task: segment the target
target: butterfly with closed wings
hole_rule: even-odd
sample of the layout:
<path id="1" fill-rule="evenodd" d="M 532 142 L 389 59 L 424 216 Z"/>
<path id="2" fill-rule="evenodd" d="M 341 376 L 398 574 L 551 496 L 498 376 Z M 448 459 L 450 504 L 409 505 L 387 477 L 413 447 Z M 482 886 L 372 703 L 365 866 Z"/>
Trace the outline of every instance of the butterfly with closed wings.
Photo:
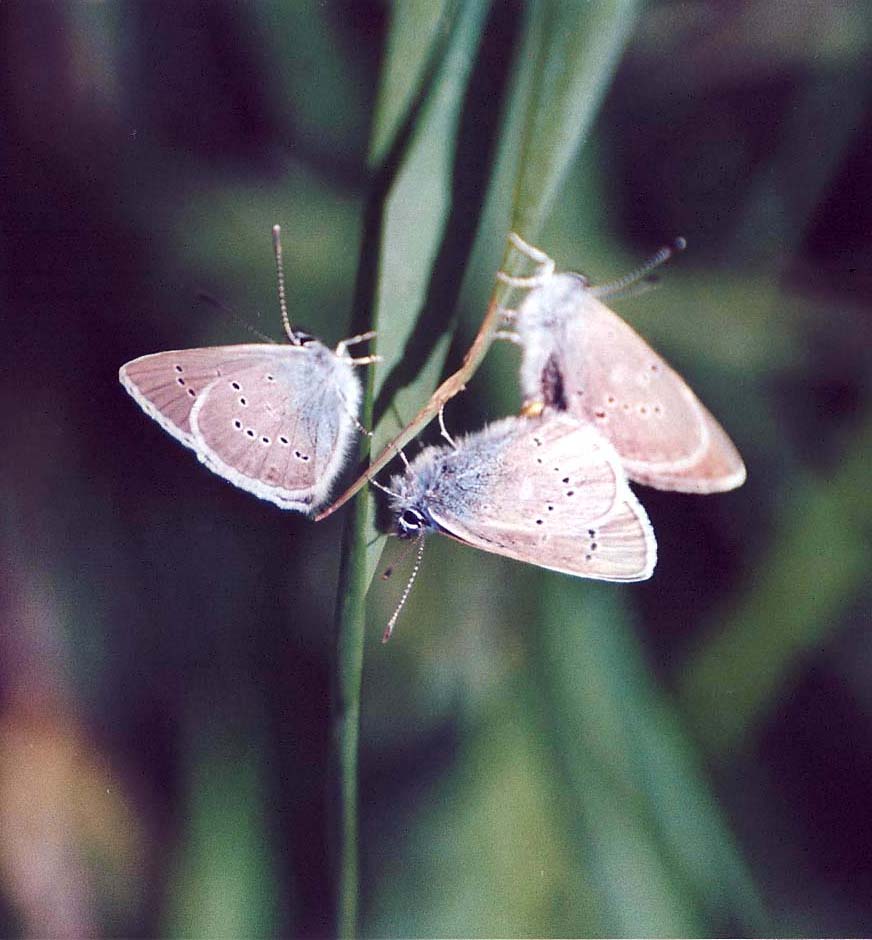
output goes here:
<path id="1" fill-rule="evenodd" d="M 513 234 L 510 243 L 543 267 L 540 277 L 516 278 L 501 273 L 499 278 L 509 285 L 532 288 L 516 311 L 507 311 L 514 337 L 522 348 L 521 385 L 528 414 L 549 406 L 593 423 L 615 447 L 629 479 L 660 489 L 703 494 L 732 490 L 743 483 L 747 474 L 740 454 L 722 427 L 678 374 L 633 329 L 599 299 L 632 283 L 673 252 L 664 248 L 642 271 L 608 288 L 593 287 L 580 275 L 554 272 L 551 259 Z"/>
<path id="2" fill-rule="evenodd" d="M 396 534 L 402 538 L 421 538 L 429 531 L 441 532 L 460 543 L 566 574 L 602 580 L 631 582 L 650 578 L 656 563 L 656 542 L 648 517 L 629 487 L 617 453 L 597 429 L 566 414 L 548 411 L 537 417 L 507 417 L 450 445 L 426 447 L 386 488 L 396 520 Z M 411 580 L 385 634 L 388 638 L 411 585 Z"/>
<path id="3" fill-rule="evenodd" d="M 182 444 L 192 449 L 206 467 L 241 488 L 284 509 L 308 513 L 323 503 L 344 462 L 354 436 L 361 391 L 353 366 L 374 362 L 376 357 L 351 358 L 347 346 L 372 338 L 371 332 L 340 342 L 334 351 L 304 332 L 290 327 L 285 304 L 279 226 L 273 229 L 282 317 L 290 345 L 263 343 L 168 351 L 139 357 L 120 367 L 119 381 L 142 409 Z"/>

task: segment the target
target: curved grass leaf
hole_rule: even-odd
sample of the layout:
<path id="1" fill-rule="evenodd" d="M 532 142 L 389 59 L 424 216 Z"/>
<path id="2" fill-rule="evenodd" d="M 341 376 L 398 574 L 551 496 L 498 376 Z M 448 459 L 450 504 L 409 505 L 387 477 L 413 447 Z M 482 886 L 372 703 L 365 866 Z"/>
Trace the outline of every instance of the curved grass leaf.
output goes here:
<path id="1" fill-rule="evenodd" d="M 480 0 L 463 4 L 428 96 L 419 99 L 420 113 L 405 125 L 409 141 L 398 130 L 392 154 L 385 143 L 410 100 L 405 83 L 386 77 L 383 94 L 397 96 L 398 102 L 379 105 L 380 125 L 374 137 L 373 154 L 386 154 L 380 181 L 368 213 L 359 284 L 357 315 L 380 333 L 378 350 L 385 363 L 370 376 L 363 419 L 375 423 L 373 439 L 376 447 L 395 437 L 409 411 L 426 399 L 442 367 L 448 344 L 446 336 L 475 233 L 468 206 L 453 204 L 459 195 L 474 195 L 473 186 L 464 185 L 458 127 L 461 105 L 476 98 L 476 83 L 472 81 L 465 103 L 463 97 L 488 5 Z M 617 55 L 632 21 L 632 2 L 577 4 L 550 2 L 534 6 L 529 28 L 537 30 L 539 54 L 535 61 L 513 217 L 527 235 L 544 218 L 614 69 Z M 337 612 L 337 657 L 333 749 L 336 768 L 338 924 L 340 936 L 354 934 L 357 920 L 357 865 L 356 770 L 364 623 L 364 598 L 383 542 L 374 525 L 369 493 L 363 492 L 348 518 L 341 566 Z M 467 377 L 477 367 L 489 345 L 498 321 L 493 301 L 473 354 L 466 359 Z M 386 67 L 423 75 L 426 66 L 412 64 L 398 52 L 415 46 L 414 36 L 396 35 L 389 45 L 395 54 Z M 416 32 L 419 20 L 407 10 L 393 21 L 395 29 L 406 35 Z M 405 440 L 419 431 L 438 411 L 436 403 L 402 431 Z M 543 122 L 536 111 L 545 92 L 557 118 Z M 438 34 L 436 16 L 423 20 L 431 37 Z M 459 378 L 451 392 L 460 390 L 466 379 Z M 596 52 L 591 33 L 602 43 Z M 483 175 L 489 169 L 478 157 Z"/>
<path id="2" fill-rule="evenodd" d="M 554 202 L 563 179 L 588 133 L 635 21 L 639 5 L 637 0 L 595 0 L 583 4 L 570 0 L 545 0 L 534 5 L 530 28 L 537 45 L 522 142 L 519 172 L 516 184 L 512 228 L 528 241 L 535 239 Z"/>
<path id="3" fill-rule="evenodd" d="M 738 923 L 751 933 L 764 929 L 761 903 L 713 794 L 706 783 L 690 740 L 682 731 L 668 702 L 656 690 L 636 645 L 617 589 L 551 578 L 537 638 L 550 732 L 557 751 L 556 762 L 572 790 L 572 803 L 578 816 L 576 838 L 583 846 L 590 875 L 598 885 L 602 919 L 607 935 L 626 936 L 712 935 Z"/>
<path id="4" fill-rule="evenodd" d="M 375 395 L 401 361 L 427 299 L 433 266 L 444 236 L 451 203 L 451 178 L 457 126 L 463 94 L 486 11 L 485 2 L 471 2 L 459 14 L 443 59 L 414 124 L 407 126 L 408 138 L 401 134 L 383 165 L 367 212 L 357 295 L 356 320 L 380 331 L 376 348 L 384 361 L 371 372 L 365 394 L 363 421 L 373 425 Z M 337 932 L 341 937 L 358 935 L 357 761 L 366 592 L 384 540 L 374 525 L 374 511 L 368 492 L 362 492 L 346 522 L 338 591 L 335 674 L 332 725 L 332 769 Z M 397 51 L 416 47 L 421 19 L 410 14 L 414 9 L 423 13 L 428 3 L 400 4 L 391 45 L 394 55 L 385 68 L 409 75 L 408 56 Z M 383 86 L 384 103 L 379 106 L 380 123 L 375 132 L 373 152 L 378 155 L 408 101 L 406 83 L 386 77 Z M 447 347 L 447 338 L 425 359 L 415 379 L 405 384 L 398 407 L 417 396 L 426 397 L 436 381 Z M 374 429 L 373 441 L 383 440 L 395 420 L 394 413 L 385 409 Z M 448 328 L 450 308 L 435 335 Z M 426 73 L 427 49 L 422 50 L 421 70 Z"/>
<path id="5" fill-rule="evenodd" d="M 458 7 L 456 0 L 438 0 L 419 2 L 396 3 L 392 8 L 385 60 L 372 128 L 369 162 L 374 170 L 382 169 L 396 146 L 403 129 L 414 117 L 429 88 L 436 70 L 445 54 L 452 28 L 456 24 Z"/>

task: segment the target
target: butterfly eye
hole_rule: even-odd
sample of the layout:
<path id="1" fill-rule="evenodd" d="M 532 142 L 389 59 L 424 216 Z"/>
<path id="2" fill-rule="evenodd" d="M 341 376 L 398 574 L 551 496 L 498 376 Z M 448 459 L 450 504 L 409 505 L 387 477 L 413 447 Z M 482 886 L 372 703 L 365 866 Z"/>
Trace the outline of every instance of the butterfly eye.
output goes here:
<path id="1" fill-rule="evenodd" d="M 416 510 L 412 509 L 407 509 L 398 517 L 398 534 L 402 537 L 409 537 L 418 533 L 425 524 L 425 520 L 422 514 Z"/>
<path id="2" fill-rule="evenodd" d="M 307 346 L 315 342 L 315 337 L 302 331 L 294 331 L 293 335 L 296 343 L 301 346 Z"/>

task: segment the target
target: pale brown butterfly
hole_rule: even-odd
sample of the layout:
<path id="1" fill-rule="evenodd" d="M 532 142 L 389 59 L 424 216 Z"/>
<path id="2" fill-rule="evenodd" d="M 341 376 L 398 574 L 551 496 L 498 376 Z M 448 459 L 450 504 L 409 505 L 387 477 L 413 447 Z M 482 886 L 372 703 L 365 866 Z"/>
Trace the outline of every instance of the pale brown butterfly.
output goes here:
<path id="1" fill-rule="evenodd" d="M 341 471 L 353 440 L 361 389 L 353 367 L 378 360 L 374 355 L 354 359 L 346 352 L 349 345 L 372 338 L 375 333 L 365 333 L 340 342 L 334 351 L 304 332 L 290 327 L 285 301 L 279 226 L 273 228 L 282 320 L 290 345 L 263 343 L 168 351 L 142 356 L 121 366 L 118 380 L 141 408 L 172 436 L 191 449 L 207 468 L 241 488 L 284 509 L 309 513 L 325 501 L 332 483 Z"/>
<path id="2" fill-rule="evenodd" d="M 513 234 L 511 242 L 541 266 L 541 273 L 529 278 L 516 278 L 500 273 L 501 280 L 513 286 L 532 288 L 516 311 L 508 311 L 515 341 L 522 345 L 521 383 L 528 415 L 546 406 L 564 410 L 595 425 L 613 444 L 630 479 L 659 489 L 704 494 L 730 490 L 742 484 L 747 476 L 741 456 L 724 430 L 685 382 L 647 342 L 598 298 L 604 293 L 614 293 L 642 276 L 672 252 L 665 248 L 641 272 L 605 289 L 594 288 L 580 274 L 555 273 L 551 259 Z"/>
<path id="3" fill-rule="evenodd" d="M 630 582 L 650 578 L 656 563 L 656 539 L 645 511 L 630 489 L 616 451 L 595 427 L 560 412 L 547 412 L 537 417 L 507 417 L 446 446 L 426 447 L 387 488 L 375 483 L 389 494 L 398 537 L 420 539 L 418 564 L 384 636 L 389 636 L 419 566 L 424 534 L 438 531 L 464 544 L 566 574 L 601 580 Z"/>

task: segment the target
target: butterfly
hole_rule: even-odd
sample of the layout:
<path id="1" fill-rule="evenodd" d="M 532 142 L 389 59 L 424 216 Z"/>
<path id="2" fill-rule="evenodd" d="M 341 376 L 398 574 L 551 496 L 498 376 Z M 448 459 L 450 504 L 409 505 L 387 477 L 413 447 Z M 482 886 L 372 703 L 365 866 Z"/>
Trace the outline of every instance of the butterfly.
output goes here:
<path id="1" fill-rule="evenodd" d="M 334 351 L 305 332 L 290 328 L 285 305 L 278 226 L 274 228 L 282 318 L 290 344 L 261 343 L 168 351 L 142 356 L 123 365 L 118 373 L 121 384 L 143 410 L 175 438 L 194 451 L 205 466 L 238 487 L 282 508 L 308 513 L 323 503 L 343 466 L 354 436 L 362 388 L 353 367 L 374 361 L 376 357 L 351 358 L 346 348 L 374 336 L 369 332 L 340 342 Z"/>
<path id="2" fill-rule="evenodd" d="M 598 298 L 598 290 L 580 276 L 548 270 L 540 278 L 516 279 L 502 275 L 507 283 L 532 287 L 516 311 L 510 312 L 513 334 L 523 350 L 520 374 L 526 414 L 548 407 L 563 410 L 594 425 L 614 445 L 629 479 L 660 489 L 697 493 L 713 493 L 737 488 L 747 477 L 742 457 L 724 430 L 685 382 L 647 342 Z M 530 247 L 515 235 L 512 242 L 523 251 Z M 532 248 L 537 263 L 545 255 Z"/>
<path id="3" fill-rule="evenodd" d="M 451 445 L 426 447 L 387 487 L 399 537 L 409 539 L 435 530 L 469 546 L 566 574 L 610 581 L 636 581 L 650 578 L 656 563 L 656 541 L 648 517 L 629 487 L 617 453 L 597 429 L 564 413 L 546 412 L 537 417 L 510 417 L 497 421 Z"/>

